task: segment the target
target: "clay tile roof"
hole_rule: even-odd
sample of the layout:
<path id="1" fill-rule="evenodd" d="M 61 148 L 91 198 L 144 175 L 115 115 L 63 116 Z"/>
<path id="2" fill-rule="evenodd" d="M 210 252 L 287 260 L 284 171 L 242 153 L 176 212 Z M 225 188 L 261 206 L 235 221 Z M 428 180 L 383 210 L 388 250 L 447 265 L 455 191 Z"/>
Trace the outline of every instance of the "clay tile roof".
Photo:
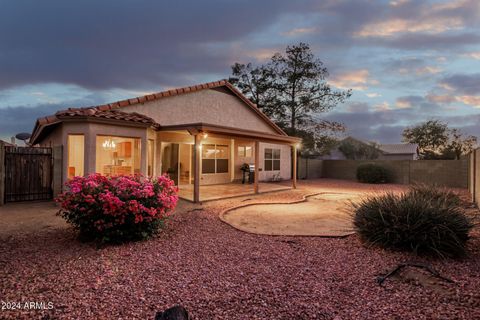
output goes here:
<path id="1" fill-rule="evenodd" d="M 96 107 L 89 108 L 69 109 L 60 111 L 55 114 L 55 119 L 62 119 L 80 117 L 87 117 L 109 119 L 142 123 L 148 124 L 154 126 L 158 126 L 158 124 L 151 118 L 141 114 L 133 112 L 134 113 L 129 113 L 117 110 L 102 110 Z"/>
<path id="2" fill-rule="evenodd" d="M 224 86 L 226 87 L 253 109 L 254 111 L 266 121 L 281 135 L 286 135 L 286 133 L 274 123 L 265 115 L 247 98 L 237 89 L 226 80 L 222 80 L 194 85 L 187 87 L 167 90 L 162 92 L 154 93 L 132 99 L 128 99 L 115 102 L 87 108 L 70 108 L 56 113 L 56 115 L 39 118 L 33 130 L 32 136 L 35 138 L 36 133 L 41 130 L 42 126 L 60 122 L 60 118 L 64 118 L 82 116 L 130 121 L 150 124 L 156 127 L 160 126 L 153 119 L 137 113 L 130 113 L 122 112 L 116 109 L 135 104 L 171 96 Z"/>

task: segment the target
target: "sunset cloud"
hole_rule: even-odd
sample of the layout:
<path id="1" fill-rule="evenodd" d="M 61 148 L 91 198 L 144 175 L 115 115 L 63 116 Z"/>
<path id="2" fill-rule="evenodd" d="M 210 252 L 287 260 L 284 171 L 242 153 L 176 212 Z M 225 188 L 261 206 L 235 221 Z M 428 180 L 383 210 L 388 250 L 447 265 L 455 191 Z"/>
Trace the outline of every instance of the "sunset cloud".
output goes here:
<path id="1" fill-rule="evenodd" d="M 462 96 L 456 97 L 457 100 L 462 102 L 467 105 L 469 105 L 476 108 L 480 108 L 480 96 L 470 96 L 464 95 L 466 96 Z"/>
<path id="2" fill-rule="evenodd" d="M 345 89 L 350 89 L 363 91 L 368 89 L 369 85 L 377 85 L 379 82 L 376 80 L 371 78 L 368 69 L 359 69 L 361 70 L 346 71 L 348 72 L 341 73 L 332 77 L 329 81 L 332 85 L 338 88 Z"/>
<path id="3" fill-rule="evenodd" d="M 463 57 L 466 57 L 471 58 L 476 60 L 480 60 L 480 51 L 475 51 L 477 52 L 471 52 L 462 54 Z"/>
<path id="4" fill-rule="evenodd" d="M 226 78 L 231 75 L 231 66 L 234 62 L 264 64 L 277 52 L 284 52 L 286 46 L 303 42 L 310 44 L 315 56 L 323 61 L 331 74 L 327 81 L 334 87 L 354 90 L 352 97 L 345 104 L 340 104 L 331 112 L 319 114 L 321 118 L 344 122 L 353 135 L 398 143 L 402 129 L 407 124 L 435 117 L 448 120 L 457 117 L 459 127 L 467 126 L 466 121 L 479 112 L 480 74 L 474 72 L 480 67 L 480 0 L 330 0 L 326 1 L 304 0 L 297 1 L 277 0 L 231 2 L 211 0 L 197 1 L 187 0 L 169 4 L 167 11 L 161 1 L 139 0 L 135 2 L 106 0 L 102 1 L 84 0 L 64 5 L 62 0 L 5 1 L 0 13 L 0 137 L 10 136 L 17 131 L 30 131 L 37 116 L 44 115 L 66 107 L 78 107 L 110 102 L 160 90 Z M 480 121 L 468 124 L 469 133 L 480 135 Z"/>
<path id="5" fill-rule="evenodd" d="M 448 30 L 459 29 L 464 26 L 462 19 L 454 17 L 437 17 L 419 21 L 404 19 L 400 19 L 400 18 L 377 22 L 372 23 L 365 26 L 359 31 L 354 33 L 355 36 L 360 37 L 387 37 L 402 33 L 418 33 L 422 32 L 436 34 L 444 32 Z"/>

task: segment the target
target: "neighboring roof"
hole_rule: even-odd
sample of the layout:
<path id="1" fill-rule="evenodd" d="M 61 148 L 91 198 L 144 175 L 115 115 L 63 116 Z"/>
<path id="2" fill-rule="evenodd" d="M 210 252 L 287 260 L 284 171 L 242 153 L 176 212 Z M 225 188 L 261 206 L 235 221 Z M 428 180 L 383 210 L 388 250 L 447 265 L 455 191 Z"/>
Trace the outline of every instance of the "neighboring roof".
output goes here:
<path id="1" fill-rule="evenodd" d="M 14 145 L 10 143 L 0 139 L 0 143 L 1 142 L 6 146 L 14 146 Z"/>
<path id="2" fill-rule="evenodd" d="M 384 153 L 389 154 L 418 154 L 418 145 L 409 143 L 393 144 L 375 144 L 372 142 L 366 141 L 349 136 L 340 141 L 349 141 L 347 140 L 354 141 L 364 144 L 368 146 L 376 147 Z"/>
<path id="3" fill-rule="evenodd" d="M 418 145 L 416 144 L 405 143 L 403 144 L 383 144 L 379 145 L 379 149 L 383 152 L 389 154 L 417 154 L 418 150 Z"/>
<path id="4" fill-rule="evenodd" d="M 276 131 L 278 135 L 289 137 L 285 132 L 267 117 L 261 110 L 236 88 L 226 80 L 221 80 L 192 86 L 174 89 L 169 90 L 106 104 L 84 108 L 70 108 L 66 110 L 59 111 L 54 115 L 38 118 L 32 133 L 31 143 L 35 143 L 44 127 L 59 123 L 64 120 L 73 119 L 80 119 L 84 117 L 92 119 L 92 118 L 133 122 L 149 124 L 155 127 L 159 128 L 161 124 L 157 124 L 152 118 L 136 113 L 127 113 L 116 109 L 128 106 L 178 95 L 209 89 L 224 87 L 240 99 L 252 110 Z"/>

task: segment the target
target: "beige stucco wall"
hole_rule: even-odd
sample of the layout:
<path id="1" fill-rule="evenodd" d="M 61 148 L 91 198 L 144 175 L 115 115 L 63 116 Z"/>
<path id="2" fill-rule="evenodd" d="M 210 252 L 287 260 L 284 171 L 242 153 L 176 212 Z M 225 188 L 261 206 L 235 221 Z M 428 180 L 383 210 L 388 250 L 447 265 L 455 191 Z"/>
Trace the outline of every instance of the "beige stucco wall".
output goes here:
<path id="1" fill-rule="evenodd" d="M 234 157 L 234 179 L 237 180 L 241 180 L 242 178 L 242 171 L 240 170 L 241 166 L 245 163 L 250 164 L 254 164 L 255 156 L 255 144 L 253 141 L 249 140 L 245 140 L 239 139 L 240 140 L 235 140 Z M 248 146 L 252 148 L 252 153 L 251 157 L 239 157 L 237 147 L 240 146 Z M 247 182 L 248 181 L 248 177 L 246 177 Z M 262 155 L 261 158 L 262 160 Z"/>
<path id="2" fill-rule="evenodd" d="M 84 122 L 64 122 L 43 140 L 38 144 L 41 146 L 56 146 L 63 145 L 63 155 L 62 159 L 63 173 L 63 181 L 66 181 L 68 173 L 68 134 L 83 134 L 85 138 L 84 169 L 85 174 L 95 173 L 96 169 L 96 139 L 97 135 L 107 135 L 124 137 L 141 138 L 141 170 L 142 174 L 146 174 L 147 156 L 147 129 L 143 128 L 96 123 Z M 150 136 L 155 138 L 155 134 Z"/>
<path id="3" fill-rule="evenodd" d="M 230 149 L 230 153 L 229 161 L 230 165 L 228 173 L 214 174 L 201 174 L 200 183 L 202 185 L 223 184 L 241 180 L 242 174 L 240 167 L 244 163 L 254 164 L 255 146 L 254 141 L 250 140 L 231 138 L 221 138 L 209 137 L 201 141 L 202 144 L 217 144 L 228 145 Z M 270 181 L 274 174 L 280 173 L 281 180 L 287 180 L 291 179 L 291 146 L 280 144 L 260 143 L 260 161 L 259 168 L 261 169 L 259 177 L 260 181 Z M 160 153 L 157 154 L 157 159 L 159 159 L 159 170 L 161 170 L 161 146 L 162 142 L 184 143 L 193 144 L 193 137 L 185 132 L 159 132 L 157 137 Z M 263 171 L 264 163 L 264 156 L 265 148 L 275 148 L 281 150 L 280 167 L 280 171 Z M 239 157 L 237 149 L 239 145 L 252 147 L 252 157 Z M 201 162 L 200 169 L 201 171 Z"/>
<path id="4" fill-rule="evenodd" d="M 260 181 L 271 181 L 274 175 L 280 173 L 281 180 L 287 180 L 291 179 L 291 146 L 287 145 L 277 144 L 264 143 L 260 143 L 260 169 L 261 169 L 259 177 Z M 264 171 L 264 160 L 265 148 L 280 149 L 280 171 Z"/>
<path id="5" fill-rule="evenodd" d="M 204 123 L 224 126 L 276 134 L 275 130 L 262 119 L 241 100 L 224 89 L 219 90 L 209 89 L 164 98 L 139 104 L 124 107 L 120 110 L 127 112 L 137 112 L 151 117 L 162 126 L 187 124 L 192 123 Z"/>
<path id="6" fill-rule="evenodd" d="M 195 138 L 186 131 L 176 132 L 157 132 L 149 128 L 130 127 L 88 122 L 65 122 L 57 128 L 39 144 L 43 146 L 58 146 L 63 145 L 62 170 L 63 181 L 66 181 L 68 172 L 68 134 L 83 134 L 85 138 L 85 153 L 84 158 L 85 174 L 96 172 L 96 135 L 108 135 L 141 139 L 141 174 L 147 174 L 147 139 L 154 140 L 154 175 L 160 175 L 162 171 L 162 142 L 182 143 L 192 145 Z M 205 185 L 229 183 L 235 180 L 240 180 L 242 176 L 240 166 L 244 163 L 254 163 L 255 146 L 252 140 L 237 139 L 233 138 L 208 137 L 207 139 L 202 140 L 202 144 L 219 144 L 228 145 L 230 149 L 229 156 L 229 172 L 218 174 L 201 174 L 200 184 Z M 279 172 L 282 179 L 286 180 L 291 178 L 291 147 L 287 145 L 281 145 L 265 143 L 260 143 L 260 181 L 268 181 L 272 179 L 273 175 Z M 281 150 L 281 171 L 263 171 L 265 148 L 277 148 Z M 247 145 L 252 147 L 252 157 L 246 158 L 239 158 L 237 149 L 239 145 Z"/>

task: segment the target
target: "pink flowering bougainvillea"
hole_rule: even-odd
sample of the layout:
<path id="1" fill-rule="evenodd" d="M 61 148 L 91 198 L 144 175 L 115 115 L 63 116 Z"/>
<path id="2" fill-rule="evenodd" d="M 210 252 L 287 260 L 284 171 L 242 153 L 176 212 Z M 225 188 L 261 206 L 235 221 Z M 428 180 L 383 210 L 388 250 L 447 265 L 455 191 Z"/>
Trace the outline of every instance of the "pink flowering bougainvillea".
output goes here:
<path id="1" fill-rule="evenodd" d="M 177 194 L 178 190 L 173 181 L 165 175 L 157 178 L 147 178 L 139 175 L 133 176 L 122 176 L 106 177 L 99 174 L 93 174 L 87 177 L 75 177 L 66 183 L 66 191 L 59 195 L 56 200 L 62 207 L 59 213 L 65 220 L 79 230 L 82 238 L 91 240 L 97 239 L 103 242 L 119 242 L 144 239 L 154 235 L 164 223 L 177 204 L 178 198 Z"/>

